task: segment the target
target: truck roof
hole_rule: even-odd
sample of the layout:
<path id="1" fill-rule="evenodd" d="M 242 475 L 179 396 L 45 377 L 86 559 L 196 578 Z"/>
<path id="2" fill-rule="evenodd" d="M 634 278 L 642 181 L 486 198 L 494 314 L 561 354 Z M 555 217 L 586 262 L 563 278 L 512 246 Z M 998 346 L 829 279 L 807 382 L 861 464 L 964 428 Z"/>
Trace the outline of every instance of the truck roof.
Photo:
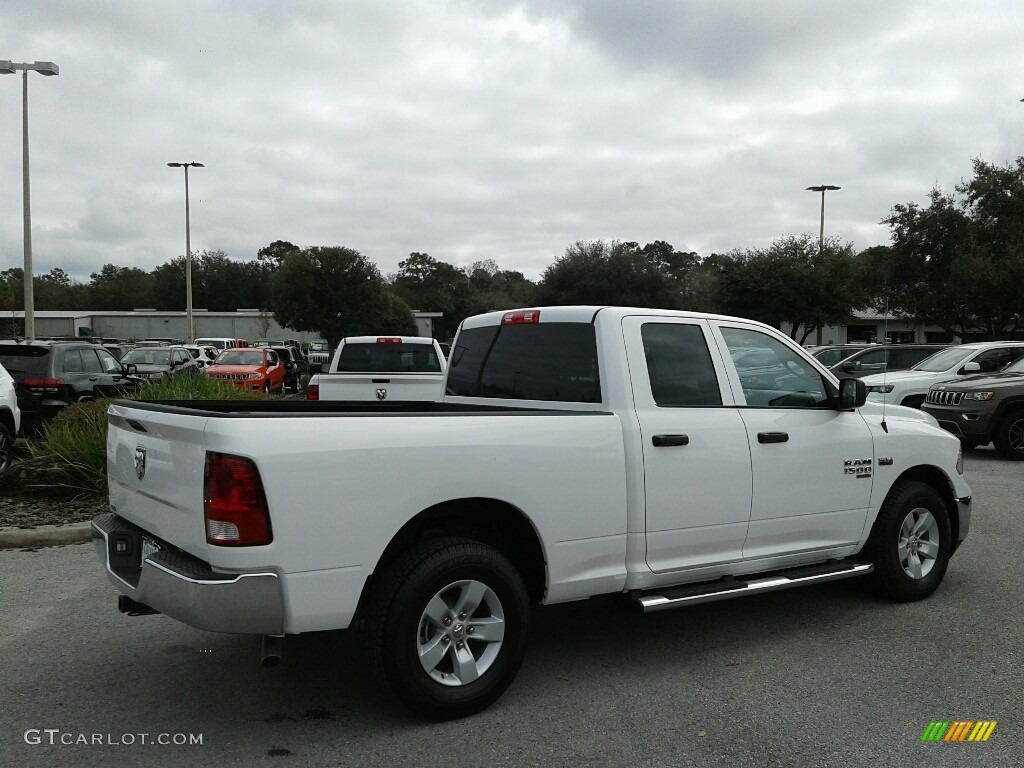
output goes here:
<path id="1" fill-rule="evenodd" d="M 522 315 L 526 313 L 539 313 L 539 318 L 525 322 L 569 322 L 590 323 L 594 321 L 599 313 L 612 313 L 618 317 L 643 315 L 676 317 L 694 319 L 713 319 L 736 320 L 769 327 L 762 323 L 748 319 L 710 313 L 663 309 L 630 307 L 607 305 L 579 305 L 577 306 L 544 306 L 497 311 L 474 316 L 466 319 L 463 324 L 463 328 L 474 328 L 501 324 L 506 316 L 517 316 L 521 318 L 512 322 L 524 322 Z"/>

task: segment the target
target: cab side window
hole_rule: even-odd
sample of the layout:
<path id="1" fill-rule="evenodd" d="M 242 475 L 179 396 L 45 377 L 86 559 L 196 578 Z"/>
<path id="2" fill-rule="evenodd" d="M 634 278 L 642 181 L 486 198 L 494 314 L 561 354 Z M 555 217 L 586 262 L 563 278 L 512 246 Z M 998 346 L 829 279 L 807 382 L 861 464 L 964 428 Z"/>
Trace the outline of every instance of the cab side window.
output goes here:
<path id="1" fill-rule="evenodd" d="M 721 406 L 722 402 L 719 385 L 710 354 L 700 326 L 670 323 L 647 323 L 642 326 L 641 333 L 653 399 L 659 407 L 673 407 Z"/>
<path id="2" fill-rule="evenodd" d="M 832 406 L 832 392 L 825 379 L 808 363 L 792 349 L 773 337 L 756 330 L 723 327 L 721 331 L 740 380 L 747 405 L 757 407 L 828 408 Z"/>

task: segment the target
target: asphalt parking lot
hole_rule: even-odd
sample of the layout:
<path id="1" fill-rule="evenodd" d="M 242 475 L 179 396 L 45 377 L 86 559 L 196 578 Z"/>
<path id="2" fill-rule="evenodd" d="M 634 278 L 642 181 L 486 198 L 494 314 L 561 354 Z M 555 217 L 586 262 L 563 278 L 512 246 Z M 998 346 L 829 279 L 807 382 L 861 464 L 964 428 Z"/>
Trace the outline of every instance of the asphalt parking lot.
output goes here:
<path id="1" fill-rule="evenodd" d="M 972 536 L 955 557 L 940 592 L 922 603 L 895 606 L 866 595 L 856 580 L 639 617 L 606 600 L 546 608 L 538 613 L 526 662 L 511 690 L 488 711 L 463 721 L 429 725 L 410 718 L 365 674 L 356 637 L 345 632 L 290 638 L 280 667 L 261 670 L 256 639 L 199 632 L 162 616 L 123 617 L 89 545 L 0 552 L 0 600 L 3 704 L 0 708 L 0 765 L 185 765 L 498 766 L 1007 766 L 1024 764 L 1023 559 L 1019 550 L 1024 537 L 1024 464 L 1004 461 L 989 448 L 968 455 L 966 473 L 976 495 Z M 923 730 L 935 720 L 993 720 L 999 723 L 986 743 L 921 743 Z"/>

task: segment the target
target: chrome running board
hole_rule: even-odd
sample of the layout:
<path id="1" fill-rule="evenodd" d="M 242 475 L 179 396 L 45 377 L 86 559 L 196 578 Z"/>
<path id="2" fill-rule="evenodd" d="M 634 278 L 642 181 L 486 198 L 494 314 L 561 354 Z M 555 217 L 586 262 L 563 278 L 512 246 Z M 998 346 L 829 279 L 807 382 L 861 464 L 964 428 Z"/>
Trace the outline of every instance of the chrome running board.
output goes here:
<path id="1" fill-rule="evenodd" d="M 725 579 L 657 590 L 650 593 L 641 593 L 633 599 L 636 604 L 645 613 L 739 597 L 866 575 L 874 570 L 873 564 L 843 561 L 833 561 L 824 564 L 802 567 L 773 572 L 769 575 Z"/>

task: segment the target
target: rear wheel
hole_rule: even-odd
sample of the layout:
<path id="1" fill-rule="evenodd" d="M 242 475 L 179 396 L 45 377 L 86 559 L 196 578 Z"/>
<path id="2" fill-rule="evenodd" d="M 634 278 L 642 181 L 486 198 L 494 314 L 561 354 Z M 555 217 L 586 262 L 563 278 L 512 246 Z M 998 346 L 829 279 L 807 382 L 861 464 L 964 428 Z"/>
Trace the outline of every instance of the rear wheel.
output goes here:
<path id="1" fill-rule="evenodd" d="M 924 483 L 916 481 L 901 481 L 893 487 L 881 509 L 863 554 L 876 567 L 872 576 L 877 590 L 885 596 L 898 601 L 915 601 L 929 596 L 937 589 L 945 574 L 952 551 L 950 518 L 944 501 L 935 489 Z"/>
<path id="2" fill-rule="evenodd" d="M 1024 460 L 1024 409 L 1018 409 L 1007 414 L 1000 422 L 995 431 L 993 441 L 1000 454 L 1007 459 L 1019 461 Z"/>
<path id="3" fill-rule="evenodd" d="M 444 537 L 421 543 L 387 569 L 369 597 L 368 619 L 364 629 L 367 648 L 376 669 L 404 704 L 425 719 L 446 720 L 470 715 L 486 708 L 508 688 L 520 667 L 525 651 L 530 607 L 524 581 L 509 560 L 496 549 L 472 540 Z"/>

